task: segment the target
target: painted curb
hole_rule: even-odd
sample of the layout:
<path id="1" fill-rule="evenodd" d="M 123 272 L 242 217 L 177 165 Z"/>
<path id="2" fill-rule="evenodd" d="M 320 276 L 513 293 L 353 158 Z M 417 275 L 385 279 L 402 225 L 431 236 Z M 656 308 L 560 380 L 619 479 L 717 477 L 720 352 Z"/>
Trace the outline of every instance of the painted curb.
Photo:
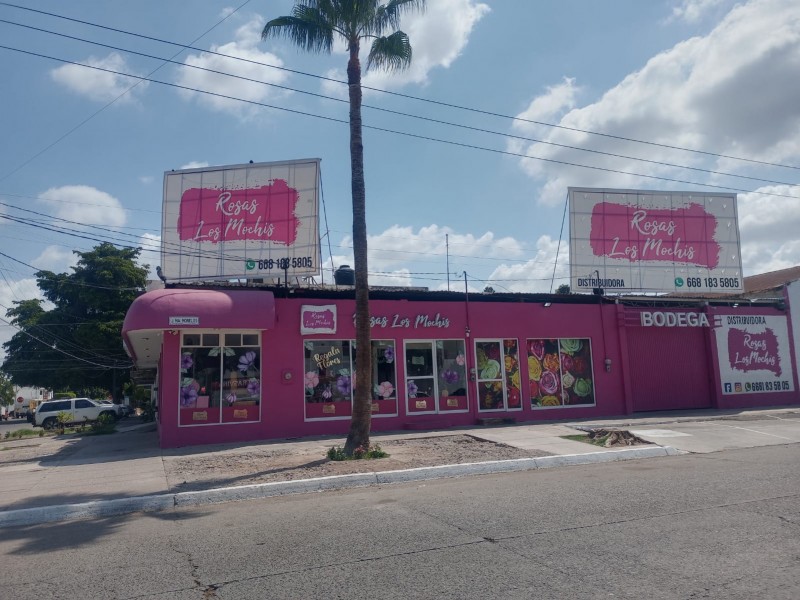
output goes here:
<path id="1" fill-rule="evenodd" d="M 315 492 L 438 479 L 541 469 L 575 465 L 582 465 L 678 455 L 684 453 L 668 446 L 644 447 L 590 453 L 424 467 L 402 470 L 343 475 L 231 487 L 189 492 L 182 492 L 32 508 L 6 511 L 0 511 L 0 527 L 24 526 L 59 521 L 112 516 L 137 512 L 161 511 L 176 508 Z"/>

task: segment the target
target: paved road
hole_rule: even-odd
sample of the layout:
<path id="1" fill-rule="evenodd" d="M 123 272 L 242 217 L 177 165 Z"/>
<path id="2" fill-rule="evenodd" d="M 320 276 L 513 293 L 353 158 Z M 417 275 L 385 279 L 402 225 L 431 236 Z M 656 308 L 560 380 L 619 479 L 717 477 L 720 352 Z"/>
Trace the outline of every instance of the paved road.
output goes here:
<path id="1" fill-rule="evenodd" d="M 155 513 L 3 529 L 0 546 L 4 566 L 2 596 L 18 600 L 57 598 L 233 599 L 300 598 L 599 598 L 674 599 L 703 598 L 793 600 L 800 597 L 800 445 L 790 444 L 742 450 L 446 480 L 233 503 Z"/>

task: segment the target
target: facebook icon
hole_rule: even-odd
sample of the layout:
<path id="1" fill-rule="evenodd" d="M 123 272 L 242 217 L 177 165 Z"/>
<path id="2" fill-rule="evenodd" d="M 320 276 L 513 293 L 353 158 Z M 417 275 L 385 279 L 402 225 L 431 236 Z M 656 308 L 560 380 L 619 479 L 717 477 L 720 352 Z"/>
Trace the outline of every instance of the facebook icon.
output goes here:
<path id="1" fill-rule="evenodd" d="M 724 386 L 725 393 L 730 393 L 732 392 L 732 388 L 731 383 L 725 383 Z"/>

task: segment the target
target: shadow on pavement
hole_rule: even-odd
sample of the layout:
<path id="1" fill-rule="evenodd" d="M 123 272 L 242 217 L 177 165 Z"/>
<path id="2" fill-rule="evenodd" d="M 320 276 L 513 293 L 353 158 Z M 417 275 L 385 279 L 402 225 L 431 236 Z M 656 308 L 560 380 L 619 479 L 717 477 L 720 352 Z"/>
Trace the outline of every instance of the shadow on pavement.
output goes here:
<path id="1" fill-rule="evenodd" d="M 208 515 L 208 511 L 195 510 L 175 512 L 171 511 L 157 512 L 132 513 L 107 517 L 96 517 L 89 520 L 81 520 L 54 522 L 8 528 L 3 530 L 4 540 L 21 542 L 18 548 L 8 553 L 10 555 L 24 556 L 55 551 L 66 548 L 78 550 L 84 547 L 88 547 L 107 537 L 115 535 L 118 529 L 129 522 L 143 518 L 149 518 L 167 521 L 185 521 L 202 517 Z"/>

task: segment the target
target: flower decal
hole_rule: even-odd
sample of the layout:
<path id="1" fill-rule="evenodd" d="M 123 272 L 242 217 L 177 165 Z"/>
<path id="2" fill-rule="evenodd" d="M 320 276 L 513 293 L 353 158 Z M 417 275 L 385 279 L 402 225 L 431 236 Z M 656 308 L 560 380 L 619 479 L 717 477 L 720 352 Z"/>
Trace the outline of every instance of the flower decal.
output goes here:
<path id="1" fill-rule="evenodd" d="M 309 371 L 305 373 L 304 382 L 306 389 L 312 389 L 319 385 L 319 376 L 317 372 L 313 371 Z"/>
<path id="2" fill-rule="evenodd" d="M 533 356 L 540 360 L 544 357 L 544 340 L 538 339 L 533 340 L 528 340 L 528 351 L 529 355 Z"/>
<path id="3" fill-rule="evenodd" d="M 538 359 L 531 355 L 528 359 L 528 365 L 529 379 L 533 381 L 539 381 L 541 377 L 542 373 L 542 367 L 541 363 Z"/>
<path id="4" fill-rule="evenodd" d="M 339 392 L 343 395 L 349 395 L 351 391 L 351 378 L 346 375 L 340 375 L 337 379 L 336 385 Z"/>
<path id="5" fill-rule="evenodd" d="M 180 405 L 186 407 L 195 406 L 198 395 L 197 390 L 194 386 L 190 385 L 188 386 L 180 387 Z"/>
<path id="6" fill-rule="evenodd" d="M 392 383 L 388 381 L 384 381 L 377 386 L 377 391 L 378 395 L 385 399 L 390 398 L 394 392 L 394 387 Z"/>
<path id="7" fill-rule="evenodd" d="M 542 391 L 546 394 L 553 394 L 557 391 L 559 386 L 559 382 L 557 376 L 551 371 L 545 371 L 542 375 L 541 379 L 539 383 Z"/>
<path id="8" fill-rule="evenodd" d="M 441 374 L 442 379 L 449 385 L 457 384 L 460 379 L 460 374 L 456 371 L 452 369 L 445 369 Z"/>
<path id="9" fill-rule="evenodd" d="M 246 373 L 250 368 L 254 368 L 254 364 L 256 359 L 256 351 L 249 351 L 242 355 L 239 359 L 238 370 L 243 373 Z"/>
<path id="10" fill-rule="evenodd" d="M 332 397 L 332 393 L 330 389 L 330 386 L 326 386 L 321 395 L 324 401 L 329 401 Z"/>
<path id="11" fill-rule="evenodd" d="M 409 397 L 414 398 L 415 398 L 418 392 L 418 387 L 415 383 L 414 380 L 409 380 L 407 384 L 407 390 Z"/>
<path id="12" fill-rule="evenodd" d="M 486 363 L 480 374 L 480 379 L 496 379 L 501 371 L 500 363 L 493 359 L 488 359 Z"/>
<path id="13" fill-rule="evenodd" d="M 395 356 L 394 346 L 389 346 L 384 349 L 384 358 L 386 363 L 390 364 L 394 362 Z"/>
<path id="14" fill-rule="evenodd" d="M 574 354 L 580 351 L 583 345 L 582 341 L 579 339 L 561 339 L 559 343 L 560 343 L 560 347 L 563 352 L 569 354 Z"/>
<path id="15" fill-rule="evenodd" d="M 465 358 L 463 354 L 459 353 L 456 357 L 456 361 L 457 365 L 462 366 L 466 365 L 465 364 Z"/>
<path id="16" fill-rule="evenodd" d="M 231 406 L 236 402 L 237 398 L 235 393 L 231 392 L 225 398 L 225 402 L 230 406 Z"/>
<path id="17" fill-rule="evenodd" d="M 191 353 L 184 353 L 181 358 L 181 370 L 186 371 L 193 366 L 193 359 Z"/>
<path id="18" fill-rule="evenodd" d="M 590 380 L 582 378 L 580 378 L 575 381 L 574 386 L 574 390 L 575 394 L 581 397 L 585 397 L 592 393 L 592 384 Z"/>

